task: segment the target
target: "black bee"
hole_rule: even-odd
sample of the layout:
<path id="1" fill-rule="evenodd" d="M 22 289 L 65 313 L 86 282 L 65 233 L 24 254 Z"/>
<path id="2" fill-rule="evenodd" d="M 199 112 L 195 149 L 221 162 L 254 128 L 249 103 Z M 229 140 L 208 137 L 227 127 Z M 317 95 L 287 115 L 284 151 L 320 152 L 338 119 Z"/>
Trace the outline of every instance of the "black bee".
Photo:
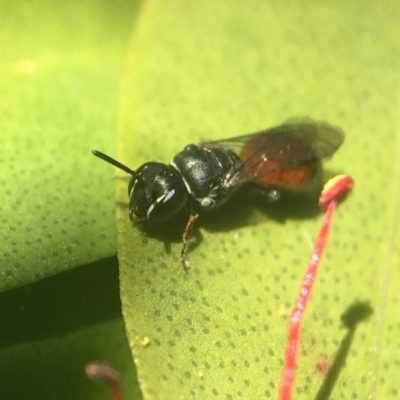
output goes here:
<path id="1" fill-rule="evenodd" d="M 183 244 L 180 256 L 183 267 L 187 273 L 190 265 L 186 257 L 187 245 L 195 222 L 201 210 L 213 209 L 226 202 L 235 191 L 246 184 L 255 185 L 262 190 L 269 202 L 278 200 L 282 191 L 295 192 L 307 192 L 313 185 L 321 172 L 321 161 L 330 157 L 343 143 L 344 135 L 343 130 L 323 122 L 317 122 L 306 119 L 291 119 L 278 126 L 258 132 L 228 139 L 187 145 L 182 151 L 175 155 L 169 164 L 157 162 L 146 162 L 135 171 L 99 151 L 93 150 L 94 155 L 132 175 L 128 187 L 130 219 L 139 223 L 156 222 L 171 218 L 183 208 L 187 209 L 189 216 L 183 235 Z"/>

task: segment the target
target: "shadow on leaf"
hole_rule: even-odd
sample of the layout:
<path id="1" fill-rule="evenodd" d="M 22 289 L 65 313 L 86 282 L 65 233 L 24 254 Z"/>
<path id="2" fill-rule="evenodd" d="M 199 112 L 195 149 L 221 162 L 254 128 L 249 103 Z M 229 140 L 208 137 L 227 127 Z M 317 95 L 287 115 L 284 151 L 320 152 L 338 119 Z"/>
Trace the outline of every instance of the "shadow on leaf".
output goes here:
<path id="1" fill-rule="evenodd" d="M 342 314 L 341 318 L 342 322 L 348 330 L 342 341 L 333 363 L 330 367 L 323 383 L 314 400 L 328 400 L 337 381 L 341 371 L 345 365 L 345 363 L 347 356 L 352 344 L 356 329 L 359 323 L 365 321 L 373 312 L 372 308 L 368 302 L 356 302 L 349 306 L 347 310 Z"/>
<path id="2" fill-rule="evenodd" d="M 44 339 L 58 336 L 92 324 L 121 317 L 119 294 L 118 265 L 116 257 L 111 257 L 88 265 L 65 272 L 24 287 L 0 293 L 0 314 L 3 318 L 5 328 L 0 330 L 0 348 L 21 343 Z"/>

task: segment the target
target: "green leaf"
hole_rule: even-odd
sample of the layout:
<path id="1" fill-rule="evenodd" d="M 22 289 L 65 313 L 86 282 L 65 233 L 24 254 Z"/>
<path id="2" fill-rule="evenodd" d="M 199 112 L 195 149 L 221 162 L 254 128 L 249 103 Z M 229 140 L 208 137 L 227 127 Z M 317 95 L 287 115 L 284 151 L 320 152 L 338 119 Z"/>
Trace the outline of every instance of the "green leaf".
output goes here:
<path id="1" fill-rule="evenodd" d="M 342 1 L 333 3 L 316 1 L 248 2 L 197 2 L 148 0 L 143 5 L 131 48 L 123 86 L 117 158 L 134 169 L 145 161 L 157 159 L 166 162 L 188 143 L 237 135 L 274 125 L 291 116 L 306 116 L 340 125 L 346 132 L 346 142 L 327 166 L 328 174 L 347 173 L 355 179 L 356 185 L 350 197 L 338 210 L 320 273 L 302 331 L 301 348 L 294 398 L 298 399 L 325 398 L 388 398 L 399 396 L 396 366 L 400 361 L 400 350 L 395 337 L 400 322 L 396 304 L 399 300 L 399 157 L 398 100 L 399 86 L 398 3 Z M 185 276 L 179 263 L 180 237 L 185 221 L 172 220 L 167 228 L 149 236 L 132 227 L 126 216 L 126 205 L 117 209 L 123 309 L 130 343 L 145 399 L 198 398 L 252 399 L 277 398 L 288 318 L 321 218 L 314 208 L 292 203 L 258 208 L 249 203 L 233 201 L 216 213 L 201 216 L 197 227 L 203 239 L 188 252 L 193 269 Z M 361 304 L 368 304 L 375 312 L 370 319 L 348 332 L 341 323 L 341 314 Z M 331 390 L 323 389 L 324 375 L 335 360 L 340 362 Z M 118 201 L 126 203 L 126 181 L 117 180 Z"/>
<path id="2" fill-rule="evenodd" d="M 2 327 L 0 334 L 0 399 L 110 399 L 110 394 L 106 387 L 94 384 L 85 377 L 83 367 L 88 361 L 101 360 L 110 362 L 122 372 L 122 390 L 129 399 L 139 399 L 140 394 L 124 330 L 119 301 L 118 266 L 115 257 L 46 279 L 42 278 L 116 254 L 116 232 L 113 214 L 112 170 L 98 168 L 102 164 L 89 153 L 95 148 L 114 153 L 116 124 L 119 99 L 119 84 L 125 50 L 135 18 L 137 3 L 130 1 L 98 1 L 86 0 L 76 3 L 44 1 L 17 2 L 2 0 L 0 4 L 1 25 L 0 36 L 1 57 L 0 64 L 0 186 L 1 190 L 0 217 L 2 232 L 0 243 L 0 292 L 0 312 Z M 31 282 L 36 282 L 18 289 L 8 290 Z"/>
<path id="3" fill-rule="evenodd" d="M 0 65 L 0 183 L 2 198 L 0 205 L 0 218 L 2 226 L 2 239 L 0 243 L 0 291 L 32 282 L 61 271 L 115 254 L 116 250 L 116 233 L 113 212 L 111 169 L 99 169 L 99 162 L 90 153 L 94 147 L 113 154 L 118 98 L 119 82 L 124 53 L 135 15 L 136 3 L 122 0 L 115 2 L 86 0 L 73 5 L 68 3 L 47 1 L 15 2 L 3 0 L 0 4 L 0 14 L 8 17 L 2 23 L 0 42 L 2 53 Z"/>
<path id="4" fill-rule="evenodd" d="M 101 359 L 111 363 L 120 370 L 123 378 L 121 388 L 129 399 L 140 399 L 140 395 L 120 313 L 119 291 L 117 261 L 115 257 L 64 273 L 25 287 L 8 291 L 0 294 L 0 314 L 4 323 L 3 328 L 0 333 L 0 373 L 1 377 L 0 398 L 5 399 L 99 399 L 111 399 L 106 386 L 93 384 L 84 376 L 84 367 L 87 362 Z"/>

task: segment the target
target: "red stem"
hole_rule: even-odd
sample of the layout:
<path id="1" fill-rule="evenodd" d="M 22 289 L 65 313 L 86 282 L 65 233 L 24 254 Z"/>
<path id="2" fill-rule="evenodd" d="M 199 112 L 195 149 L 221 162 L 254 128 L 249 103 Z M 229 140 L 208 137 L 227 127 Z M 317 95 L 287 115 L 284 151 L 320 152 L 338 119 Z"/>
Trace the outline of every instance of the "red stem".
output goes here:
<path id="1" fill-rule="evenodd" d="M 121 393 L 117 385 L 110 385 L 110 389 L 113 399 L 114 400 L 123 400 L 122 394 Z"/>
<path id="2" fill-rule="evenodd" d="M 325 214 L 314 247 L 313 251 L 309 260 L 308 267 L 305 274 L 291 314 L 287 338 L 287 344 L 285 353 L 284 370 L 282 376 L 280 390 L 280 400 L 290 400 L 295 377 L 297 356 L 300 334 L 300 328 L 304 313 L 316 276 L 318 267 L 325 247 L 329 232 L 333 215 L 337 205 L 337 201 L 333 200 L 327 205 Z"/>

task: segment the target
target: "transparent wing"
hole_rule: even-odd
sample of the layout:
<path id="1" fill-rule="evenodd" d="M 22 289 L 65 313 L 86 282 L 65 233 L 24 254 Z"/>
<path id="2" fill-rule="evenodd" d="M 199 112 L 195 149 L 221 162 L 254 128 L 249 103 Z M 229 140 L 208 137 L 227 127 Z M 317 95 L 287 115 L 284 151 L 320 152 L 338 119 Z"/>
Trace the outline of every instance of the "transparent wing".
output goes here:
<path id="1" fill-rule="evenodd" d="M 297 119 L 292 118 L 277 126 L 269 129 L 254 133 L 218 141 L 202 143 L 203 147 L 223 147 L 231 150 L 239 156 L 241 162 L 228 178 L 230 186 L 240 185 L 246 182 L 253 181 L 262 184 L 270 184 L 268 177 L 274 176 L 273 181 L 277 179 L 276 174 L 286 172 L 287 177 L 288 172 L 307 173 L 306 169 L 316 165 L 322 160 L 328 159 L 340 146 L 344 140 L 344 133 L 342 129 L 331 125 L 325 122 L 316 122 L 308 118 Z"/>

